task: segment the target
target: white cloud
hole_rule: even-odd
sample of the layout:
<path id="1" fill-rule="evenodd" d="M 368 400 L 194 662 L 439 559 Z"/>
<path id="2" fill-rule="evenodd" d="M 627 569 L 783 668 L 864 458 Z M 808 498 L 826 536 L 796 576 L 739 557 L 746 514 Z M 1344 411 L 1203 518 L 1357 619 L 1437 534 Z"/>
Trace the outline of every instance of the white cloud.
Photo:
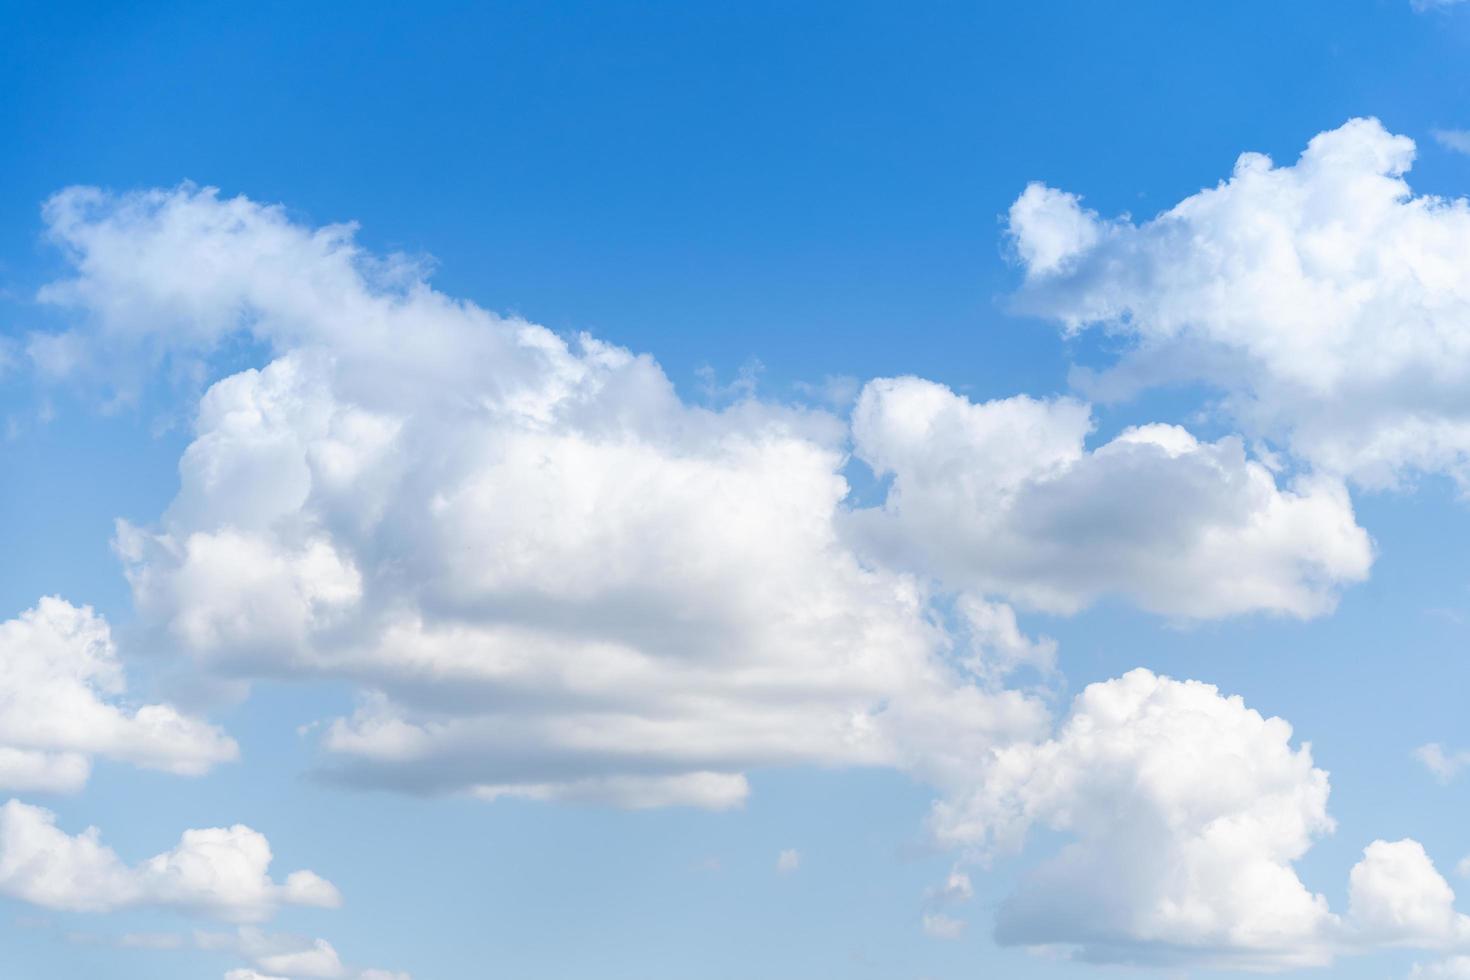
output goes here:
<path id="1" fill-rule="evenodd" d="M 861 456 L 894 480 L 884 505 L 853 513 L 842 476 L 849 428 L 830 413 L 742 399 L 717 411 L 684 403 L 654 361 L 582 336 L 573 342 L 434 293 L 411 265 L 364 256 L 346 228 L 303 229 L 277 210 L 188 188 L 121 198 L 76 189 L 55 197 L 46 214 L 78 273 L 44 295 L 76 309 L 89 358 L 202 356 L 239 330 L 271 351 L 268 365 L 220 380 L 204 395 L 174 503 L 152 527 L 119 526 L 117 541 L 145 625 L 208 668 L 236 675 L 348 678 L 364 693 L 359 710 L 324 727 L 329 772 L 339 779 L 412 791 L 601 801 L 626 806 L 739 804 L 752 767 L 811 763 L 902 767 L 941 790 L 934 826 L 943 839 L 977 854 L 1044 824 L 1078 838 L 1009 900 L 1000 923 L 1005 941 L 1084 947 L 1084 956 L 1140 959 L 1178 957 L 1267 966 L 1326 959 L 1338 920 L 1296 877 L 1291 864 L 1329 827 L 1326 778 L 1280 719 L 1265 719 L 1207 686 L 1137 673 L 1087 689 L 1055 738 L 1044 701 L 999 686 L 1018 667 L 1050 671 L 1055 645 L 1026 636 L 1001 598 L 1065 612 L 1112 593 L 1173 617 L 1209 617 L 1264 609 L 1306 616 L 1330 609 L 1339 588 L 1366 575 L 1373 553 L 1336 478 L 1283 481 L 1231 439 L 1204 444 L 1177 426 L 1143 426 L 1088 451 L 1089 409 L 1070 400 L 973 403 L 915 378 L 874 382 L 860 399 L 852 434 Z M 1047 278 L 1073 275 L 1118 232 L 1045 209 L 1078 205 L 1041 194 L 1027 219 L 1046 234 L 1018 246 Z M 963 925 L 931 907 L 925 929 L 953 933 Z"/>
<path id="2" fill-rule="evenodd" d="M 856 454 L 893 481 L 883 507 L 854 513 L 852 520 L 873 553 L 898 566 L 932 571 L 954 589 L 999 594 L 1040 609 L 1071 613 L 1106 594 L 1119 594 L 1154 612 L 1185 617 L 1214 617 L 1264 609 L 1307 617 L 1332 609 L 1339 586 L 1365 578 L 1373 558 L 1368 535 L 1356 525 L 1346 491 L 1333 481 L 1304 479 L 1283 490 L 1267 467 L 1247 457 L 1238 438 L 1203 444 L 1177 426 L 1154 425 L 1132 428 L 1092 452 L 1083 446 L 1092 425 L 1087 406 L 1069 399 L 1040 401 L 1022 396 L 977 405 L 938 384 L 914 378 L 872 381 L 859 399 L 853 425 Z"/>
<path id="3" fill-rule="evenodd" d="M 260 964 L 263 969 L 285 973 L 295 976 L 318 978 L 337 978 L 345 975 L 345 970 L 335 949 L 325 940 L 316 938 L 308 948 L 261 954 Z"/>
<path id="4" fill-rule="evenodd" d="M 1446 129 L 1434 129 L 1432 134 L 1436 142 L 1447 149 L 1464 154 L 1470 154 L 1470 130 Z"/>
<path id="5" fill-rule="evenodd" d="M 912 766 L 931 752 L 972 753 L 1045 722 L 1043 705 L 1021 695 L 966 686 L 923 579 L 863 563 L 843 538 L 845 424 L 826 412 L 741 400 L 719 411 L 685 404 L 653 361 L 583 336 L 570 344 L 546 330 L 437 295 L 402 265 L 385 266 L 359 253 L 344 229 L 313 231 L 290 223 L 279 210 L 188 189 L 120 198 L 74 190 L 55 197 L 46 212 L 79 275 L 46 291 L 47 299 L 75 305 L 92 347 L 205 352 L 224 335 L 242 328 L 278 353 L 266 367 L 220 380 L 204 395 L 176 500 L 155 528 L 120 527 L 117 542 L 146 623 L 204 664 L 231 673 L 350 677 L 366 691 L 360 711 L 324 729 L 337 777 L 415 791 L 607 801 L 620 805 L 734 806 L 744 798 L 749 767 L 810 762 Z"/>
<path id="6" fill-rule="evenodd" d="M 1429 743 L 1414 749 L 1414 755 L 1441 783 L 1446 784 L 1453 780 L 1463 768 L 1470 764 L 1470 751 L 1447 752 L 1443 746 L 1438 743 Z"/>
<path id="7" fill-rule="evenodd" d="M 925 895 L 926 903 L 933 907 L 940 907 L 967 902 L 973 898 L 973 885 L 967 873 L 957 868 L 951 870 L 944 883 L 929 889 Z"/>
<path id="8" fill-rule="evenodd" d="M 1415 978 L 1425 978 L 1425 980 L 1470 980 L 1470 956 L 1458 955 L 1430 964 L 1415 964 L 1411 976 Z"/>
<path id="9" fill-rule="evenodd" d="M 248 960 L 252 966 L 229 971 L 225 976 L 226 980 L 239 977 L 251 980 L 280 976 L 298 980 L 413 980 L 409 973 L 370 968 L 358 969 L 345 965 L 333 945 L 325 939 L 283 934 L 269 934 L 252 927 L 243 927 L 236 933 L 195 933 L 195 945 L 202 949 L 231 952 Z"/>
<path id="10" fill-rule="evenodd" d="M 9 790 L 67 792 L 79 790 L 89 776 L 92 757 L 99 756 L 186 775 L 197 775 L 238 755 L 235 743 L 216 728 L 163 704 L 128 706 L 123 673 L 107 623 L 87 606 L 79 608 L 50 596 L 16 618 L 0 623 L 0 786 Z"/>
<path id="11" fill-rule="evenodd" d="M 583 336 L 571 344 L 528 322 L 503 319 L 432 291 L 411 264 L 366 257 L 345 227 L 304 229 L 277 210 L 187 187 L 118 198 L 79 188 L 55 196 L 45 213 L 78 273 L 42 295 L 75 309 L 89 349 L 203 356 L 226 335 L 243 330 L 276 353 L 268 366 L 222 379 L 204 394 L 176 499 L 155 528 L 120 526 L 117 541 L 144 620 L 204 664 L 239 675 L 348 676 L 367 691 L 360 710 L 324 729 L 336 777 L 415 791 L 719 807 L 740 803 L 750 767 L 803 763 L 904 766 L 930 779 L 1046 722 L 1043 705 L 997 684 L 1020 665 L 1049 672 L 1055 645 L 1025 637 L 996 593 L 1045 609 L 1073 610 L 1110 591 L 1172 616 L 1216 616 L 1263 609 L 1308 615 L 1330 608 L 1340 585 L 1366 575 L 1372 552 L 1340 487 L 1318 480 L 1283 489 L 1233 441 L 1201 445 L 1180 428 L 1147 426 L 1087 453 L 1085 406 L 1020 398 L 979 406 L 915 379 L 870 384 L 855 414 L 858 452 L 896 481 L 885 508 L 852 514 L 842 473 L 848 427 L 829 413 L 742 399 L 719 411 L 685 404 L 653 361 Z M 935 577 L 959 597 L 950 635 L 930 591 Z"/>
<path id="12" fill-rule="evenodd" d="M 96 827 L 72 837 L 57 827 L 52 812 L 12 800 L 0 807 L 0 891 L 35 905 L 58 910 L 102 912 L 120 908 L 142 906 L 172 908 L 231 921 L 259 921 L 270 917 L 281 903 L 334 908 L 342 901 L 335 887 L 310 871 L 296 871 L 278 885 L 267 874 L 272 857 L 267 838 L 245 826 L 185 831 L 177 847 L 130 867 L 102 843 Z"/>
<path id="13" fill-rule="evenodd" d="M 1388 133 L 1375 119 L 1357 119 L 1314 138 L 1295 165 L 1278 167 L 1260 153 L 1244 153 L 1228 179 L 1141 223 L 1102 219 L 1071 196 L 1036 186 L 1027 189 L 1012 209 L 1009 226 L 1027 277 L 1016 301 L 1021 309 L 1059 321 L 1069 332 L 1095 326 L 1135 341 L 1120 363 L 1086 385 L 1104 396 L 1121 397 L 1143 386 L 1199 379 L 1224 391 L 1226 408 L 1250 433 L 1281 441 L 1316 470 L 1374 487 L 1392 486 L 1416 472 L 1446 473 L 1470 486 L 1470 306 L 1470 204 L 1413 194 L 1403 178 L 1415 155 L 1413 140 Z M 1056 227 L 1082 228 L 1056 241 Z"/>
<path id="14" fill-rule="evenodd" d="M 799 869 L 801 861 L 800 852 L 795 849 L 786 849 L 779 852 L 776 862 L 776 869 L 779 873 L 786 874 L 794 872 Z"/>
<path id="15" fill-rule="evenodd" d="M 934 938 L 948 940 L 960 939 L 965 929 L 965 922 L 942 913 L 926 913 L 922 916 L 921 923 L 924 934 Z"/>
<path id="16" fill-rule="evenodd" d="M 1402 945 L 1426 948 L 1465 946 L 1470 940 L 1470 917 L 1454 910 L 1454 892 L 1437 870 L 1420 843 L 1406 839 L 1395 842 L 1375 841 L 1365 849 L 1363 859 L 1351 869 L 1349 881 L 1349 924 L 1357 941 L 1381 945 Z"/>
<path id="17" fill-rule="evenodd" d="M 998 912 L 997 939 L 1004 944 L 1080 946 L 1080 956 L 1097 960 L 1187 960 L 1254 967 L 1320 962 L 1328 958 L 1327 937 L 1336 922 L 1323 897 L 1309 892 L 1291 867 L 1317 836 L 1330 831 L 1327 775 L 1313 766 L 1309 749 L 1291 747 L 1291 727 L 1278 718 L 1267 719 L 1207 684 L 1176 681 L 1139 669 L 1117 679 L 1091 685 L 1079 695 L 1054 739 L 1000 749 L 982 772 L 974 773 L 971 793 L 937 805 L 932 821 L 940 839 L 980 854 L 1019 847 L 1029 828 L 1042 825 L 1074 838 L 1061 852 L 1029 874 Z"/>
<path id="18" fill-rule="evenodd" d="M 995 936 L 1001 944 L 1056 948 L 1087 961 L 1269 969 L 1326 964 L 1339 955 L 1397 946 L 1450 951 L 1470 948 L 1470 918 L 1454 910 L 1454 894 L 1418 841 L 1374 841 L 1350 872 L 1348 912 L 1338 915 L 1299 879 L 1293 864 L 1334 825 L 1327 811 L 1328 776 L 1313 763 L 1309 746 L 1293 747 L 1291 727 L 1280 718 L 1266 718 L 1206 683 L 1176 681 L 1139 668 L 1120 678 L 1090 685 L 1077 698 L 1053 738 L 1001 748 L 968 785 L 935 805 L 931 826 L 938 838 L 980 861 L 1020 848 L 1031 829 L 1041 826 L 1070 838 L 1056 855 L 1028 873 L 998 911 Z M 970 882 L 952 875 L 946 885 L 925 895 L 931 909 L 971 896 Z"/>

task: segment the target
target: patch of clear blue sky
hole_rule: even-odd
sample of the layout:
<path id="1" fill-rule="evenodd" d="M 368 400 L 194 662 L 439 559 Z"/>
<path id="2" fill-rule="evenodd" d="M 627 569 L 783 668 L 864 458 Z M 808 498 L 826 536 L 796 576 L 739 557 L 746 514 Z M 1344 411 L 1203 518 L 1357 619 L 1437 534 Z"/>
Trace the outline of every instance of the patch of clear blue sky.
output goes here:
<path id="1" fill-rule="evenodd" d="M 1470 191 L 1470 162 L 1432 144 L 1430 128 L 1470 126 L 1470 6 L 1417 16 L 1406 2 L 1083 3 L 395 4 L 0 2 L 0 333 L 17 337 L 47 319 L 28 299 L 60 263 L 39 237 L 38 203 L 72 182 L 126 189 L 190 180 L 286 205 L 309 222 L 359 220 L 368 247 L 435 256 L 440 289 L 568 331 L 585 330 L 656 356 L 691 398 L 704 365 L 726 379 L 757 358 L 768 395 L 831 375 L 923 374 L 979 397 L 1064 391 L 1067 367 L 1098 352 L 1005 314 L 1003 296 L 1014 283 L 997 219 L 1029 179 L 1081 192 L 1101 212 L 1147 215 L 1224 176 L 1243 149 L 1291 160 L 1311 135 L 1365 113 L 1420 141 L 1415 188 L 1449 194 Z M 625 813 L 570 807 L 415 800 L 338 791 L 306 780 L 308 744 L 293 729 L 346 706 L 348 692 L 269 686 L 221 718 L 241 740 L 247 761 L 194 781 L 102 766 L 83 795 L 50 801 L 71 831 L 93 822 L 130 859 L 165 849 L 183 827 L 246 821 L 270 835 L 282 870 L 310 866 L 341 884 L 349 902 L 342 912 L 288 912 L 279 926 L 329 937 L 350 961 L 411 969 L 418 980 L 476 977 L 1074 977 L 1091 971 L 992 947 L 988 917 L 1015 877 L 1016 861 L 979 875 L 966 938 L 941 944 L 919 934 L 920 895 L 949 865 L 916 845 L 928 794 L 892 773 L 757 773 L 750 805 L 738 813 Z M 1371 582 L 1349 592 L 1336 616 L 1307 625 L 1255 618 L 1183 630 L 1111 605 L 1074 620 L 1030 621 L 1058 638 L 1071 689 L 1137 665 L 1217 682 L 1293 722 L 1332 776 L 1339 830 L 1303 863 L 1304 878 L 1341 905 L 1347 868 L 1372 837 L 1417 836 L 1446 869 L 1469 849 L 1465 786 L 1437 787 L 1407 756 L 1422 741 L 1470 742 L 1463 716 L 1470 513 L 1434 483 L 1416 495 L 1359 497 L 1359 511 L 1382 553 Z M 32 420 L 43 397 L 57 416 L 0 443 L 0 614 L 11 615 L 47 591 L 95 604 L 126 625 L 127 594 L 107 543 L 114 516 L 148 520 L 172 497 L 183 430 L 154 431 L 179 404 L 102 416 L 68 392 L 41 394 L 13 374 L 0 381 L 0 415 Z M 21 906 L 0 905 L 0 975 L 9 980 L 200 978 L 223 972 L 218 956 L 111 950 L 61 942 L 67 929 L 177 928 L 166 916 L 99 922 L 80 915 L 17 926 Z M 1200 393 L 1184 391 L 1103 412 L 1102 427 L 1184 415 Z M 1402 955 L 1340 963 L 1335 978 L 1404 973 Z M 774 858 L 786 846 L 802 849 L 801 871 L 778 877 Z M 161 666 L 134 649 L 134 671 L 146 680 Z"/>

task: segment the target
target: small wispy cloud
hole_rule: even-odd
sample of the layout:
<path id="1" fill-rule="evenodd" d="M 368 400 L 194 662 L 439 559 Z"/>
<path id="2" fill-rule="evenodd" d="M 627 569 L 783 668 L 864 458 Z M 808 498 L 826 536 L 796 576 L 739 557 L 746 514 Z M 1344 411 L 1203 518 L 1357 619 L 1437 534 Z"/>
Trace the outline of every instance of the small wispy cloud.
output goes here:
<path id="1" fill-rule="evenodd" d="M 941 913 L 924 914 L 922 921 L 922 927 L 925 934 L 933 938 L 951 940 L 960 938 L 963 934 L 966 925 L 963 921 Z"/>
<path id="2" fill-rule="evenodd" d="M 1414 756 L 1442 783 L 1448 784 L 1461 770 L 1470 765 L 1470 751 L 1447 752 L 1440 743 L 1429 743 L 1414 749 Z"/>
<path id="3" fill-rule="evenodd" d="M 800 852 L 795 849 L 786 849 L 779 853 L 776 863 L 776 868 L 779 873 L 787 874 L 797 871 L 800 866 Z"/>
<path id="4" fill-rule="evenodd" d="M 925 901 L 932 909 L 969 901 L 973 896 L 973 888 L 969 875 L 955 868 L 950 873 L 943 884 L 929 888 L 925 894 Z"/>
<path id="5" fill-rule="evenodd" d="M 1470 129 L 1433 129 L 1432 134 L 1433 138 L 1443 147 L 1454 152 L 1470 155 Z"/>
<path id="6" fill-rule="evenodd" d="M 1431 10 L 1448 8 L 1463 2 L 1463 0 L 1410 0 L 1411 7 L 1417 12 L 1426 12 Z"/>

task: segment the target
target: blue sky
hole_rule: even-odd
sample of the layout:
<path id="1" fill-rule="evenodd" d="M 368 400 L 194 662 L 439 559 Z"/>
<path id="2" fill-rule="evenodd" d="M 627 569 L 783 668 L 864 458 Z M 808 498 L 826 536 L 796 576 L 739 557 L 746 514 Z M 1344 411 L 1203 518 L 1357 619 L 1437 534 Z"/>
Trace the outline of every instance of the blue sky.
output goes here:
<path id="1" fill-rule="evenodd" d="M 0 4 L 0 354 L 0 804 L 0 940 L 4 978 L 912 977 L 1166 975 L 1470 976 L 1465 819 L 1470 416 L 1469 4 L 1375 0 L 1355 4 L 661 5 Z"/>

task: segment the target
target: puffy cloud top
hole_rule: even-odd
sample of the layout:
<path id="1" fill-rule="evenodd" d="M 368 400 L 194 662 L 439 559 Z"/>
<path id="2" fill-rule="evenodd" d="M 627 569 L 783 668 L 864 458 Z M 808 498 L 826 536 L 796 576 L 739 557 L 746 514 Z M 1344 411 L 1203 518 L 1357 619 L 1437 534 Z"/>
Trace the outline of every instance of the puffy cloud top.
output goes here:
<path id="1" fill-rule="evenodd" d="M 201 357 L 235 334 L 264 346 L 266 363 L 219 380 L 204 393 L 172 506 L 148 527 L 120 525 L 116 539 L 145 625 L 206 668 L 244 676 L 346 677 L 361 689 L 360 709 L 325 726 L 326 767 L 337 778 L 412 791 L 718 807 L 740 803 L 751 767 L 805 763 L 899 766 L 943 792 L 933 825 L 945 840 L 979 854 L 1046 825 L 1077 839 L 1022 886 L 1001 915 L 1005 941 L 1082 947 L 1086 956 L 1135 959 L 1186 954 L 1253 966 L 1324 960 L 1345 927 L 1296 877 L 1291 864 L 1328 828 L 1326 778 L 1287 727 L 1206 686 L 1137 672 L 1086 690 L 1054 736 L 1045 701 L 1001 686 L 1018 666 L 1050 670 L 1054 645 L 1023 634 L 1007 601 L 1068 613 L 1111 593 L 1171 617 L 1202 618 L 1265 610 L 1307 617 L 1330 609 L 1340 588 L 1367 575 L 1373 552 L 1336 474 L 1282 478 L 1233 438 L 1204 443 L 1177 425 L 1142 425 L 1090 450 L 1091 410 L 1073 399 L 1010 398 L 978 405 L 919 378 L 881 379 L 866 386 L 851 419 L 747 397 L 719 410 L 685 403 L 653 360 L 584 336 L 570 339 L 435 293 L 414 263 L 364 255 L 347 226 L 307 229 L 277 209 L 188 187 L 121 197 L 80 189 L 57 195 L 46 214 L 76 273 L 44 294 L 77 312 L 76 334 L 33 341 L 56 370 L 93 371 L 99 357 Z M 1034 188 L 1012 222 L 1036 295 L 1079 278 L 1128 228 L 1099 221 L 1069 195 Z M 878 506 L 854 510 L 843 474 L 849 448 L 892 484 Z M 929 931 L 954 936 L 963 925 L 937 909 L 972 892 L 959 870 L 931 901 Z M 310 880 L 287 878 L 273 900 L 319 894 Z M 259 954 L 252 967 L 268 976 L 292 970 Z"/>
<path id="2" fill-rule="evenodd" d="M 216 728 L 162 703 L 130 707 L 121 700 L 126 692 L 123 671 L 106 621 L 87 607 L 79 607 L 50 596 L 16 618 L 0 623 L 0 787 L 12 790 L 76 791 L 86 782 L 94 755 L 186 775 L 197 775 L 237 756 L 236 744 Z"/>
<path id="3" fill-rule="evenodd" d="M 1080 946 L 1083 957 L 1099 960 L 1214 962 L 1238 966 L 1276 966 L 1326 961 L 1338 922 L 1323 897 L 1307 890 L 1291 867 L 1318 836 L 1331 830 L 1327 774 L 1313 766 L 1309 748 L 1291 746 L 1291 727 L 1280 718 L 1266 718 L 1206 683 L 1176 681 L 1139 668 L 1118 679 L 1090 685 L 1080 694 L 1053 739 L 1001 748 L 974 779 L 971 794 L 937 805 L 932 820 L 941 839 L 984 852 L 1018 847 L 1030 828 L 1040 825 L 1069 835 L 1073 841 L 1028 876 L 1000 909 L 996 937 L 1005 944 Z"/>
<path id="4" fill-rule="evenodd" d="M 1102 219 L 1072 196 L 1037 184 L 1026 189 L 1010 211 L 1010 230 L 1027 277 L 1017 301 L 1023 309 L 1058 321 L 1070 332 L 1094 325 L 1133 338 L 1137 346 L 1113 369 L 1090 383 L 1099 392 L 1119 396 L 1144 385 L 1199 379 L 1226 391 L 1229 410 L 1253 431 L 1280 440 L 1316 468 L 1373 486 L 1387 486 L 1416 471 L 1449 473 L 1464 485 L 1470 475 L 1470 203 L 1414 194 L 1404 178 L 1414 159 L 1414 141 L 1387 131 L 1376 119 L 1357 119 L 1312 139 L 1296 164 L 1278 167 L 1262 153 L 1243 153 L 1229 178 L 1143 223 Z"/>
<path id="5" fill-rule="evenodd" d="M 53 812 L 12 800 L 0 807 L 0 892 L 50 909 L 99 912 L 138 905 L 173 908 L 232 921 L 259 921 L 270 917 L 281 903 L 334 908 L 342 902 L 335 886 L 310 871 L 295 871 L 281 883 L 272 882 L 267 873 L 273 856 L 266 837 L 245 826 L 185 831 L 177 847 L 130 867 L 102 843 L 96 827 L 72 837 L 57 827 Z"/>
<path id="6" fill-rule="evenodd" d="M 916 378 L 878 379 L 864 388 L 853 417 L 855 452 L 893 482 L 883 507 L 857 513 L 853 520 L 873 551 L 901 566 L 934 571 L 954 588 L 1004 594 L 1033 607 L 1070 613 L 1108 593 L 1123 595 L 1148 610 L 1180 617 L 1214 617 L 1263 609 L 1306 617 L 1332 609 L 1339 586 L 1366 578 L 1374 554 L 1367 534 L 1356 524 L 1345 488 L 1327 479 L 1304 479 L 1283 490 L 1265 465 L 1247 457 L 1238 438 L 1202 444 L 1180 426 L 1152 425 L 1132 428 L 1091 452 L 1083 447 L 1092 424 L 1087 406 L 1071 399 L 1040 401 L 1023 396 L 976 404 L 940 385 Z"/>

